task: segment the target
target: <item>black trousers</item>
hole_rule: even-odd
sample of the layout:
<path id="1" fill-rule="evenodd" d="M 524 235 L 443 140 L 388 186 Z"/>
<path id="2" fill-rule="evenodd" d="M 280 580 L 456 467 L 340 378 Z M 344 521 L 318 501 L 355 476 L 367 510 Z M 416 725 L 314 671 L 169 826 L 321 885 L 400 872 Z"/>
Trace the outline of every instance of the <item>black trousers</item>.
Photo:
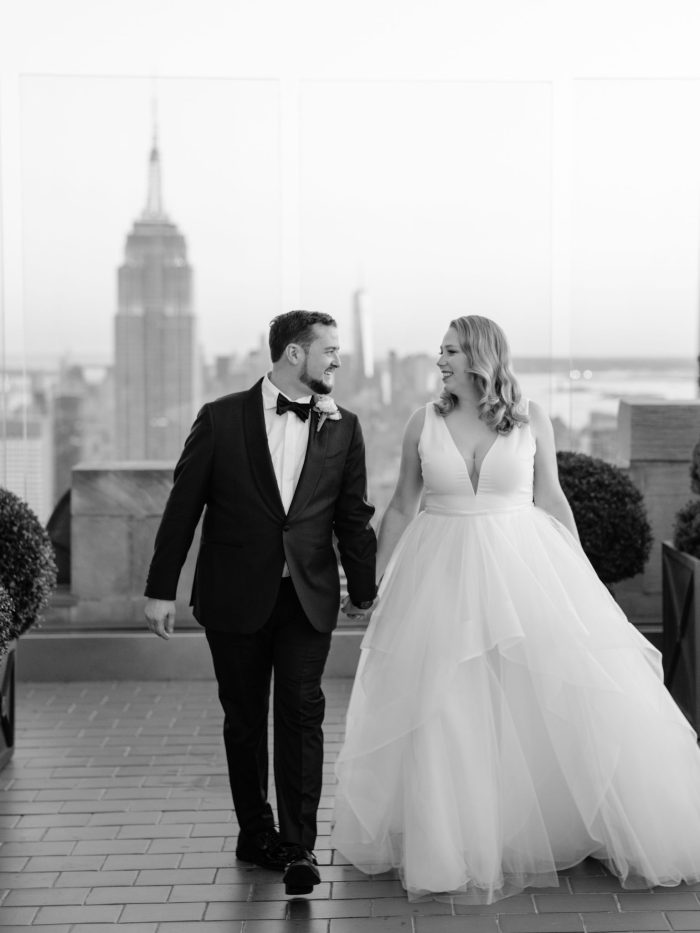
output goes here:
<path id="1" fill-rule="evenodd" d="M 258 631 L 248 634 L 206 630 L 224 714 L 224 740 L 233 802 L 240 829 L 246 833 L 255 833 L 274 826 L 274 816 L 268 798 L 268 718 L 271 680 L 274 672 L 273 722 L 274 736 L 274 770 L 279 828 L 282 841 L 314 849 L 317 830 L 317 812 L 322 789 L 324 695 L 321 688 L 321 680 L 331 641 L 331 633 L 322 633 L 313 628 L 304 613 L 290 579 L 283 578 L 275 607 L 267 623 Z"/>

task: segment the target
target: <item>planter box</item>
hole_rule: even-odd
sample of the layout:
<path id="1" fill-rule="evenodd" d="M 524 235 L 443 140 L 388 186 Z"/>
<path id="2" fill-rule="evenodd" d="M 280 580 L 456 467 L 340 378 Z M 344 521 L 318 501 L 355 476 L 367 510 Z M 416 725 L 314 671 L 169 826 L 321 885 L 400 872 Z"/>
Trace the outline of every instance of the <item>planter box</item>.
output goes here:
<path id="1" fill-rule="evenodd" d="M 700 610 L 700 560 L 676 549 L 669 541 L 662 544 L 663 653 L 665 683 L 671 694 L 696 731 L 700 728 L 700 685 L 698 681 L 700 674 L 700 629 L 698 625 L 698 614 Z"/>
<path id="2" fill-rule="evenodd" d="M 15 735 L 15 662 L 16 642 L 12 642 L 9 647 L 7 652 L 0 662 L 0 770 L 8 763 L 13 755 Z"/>

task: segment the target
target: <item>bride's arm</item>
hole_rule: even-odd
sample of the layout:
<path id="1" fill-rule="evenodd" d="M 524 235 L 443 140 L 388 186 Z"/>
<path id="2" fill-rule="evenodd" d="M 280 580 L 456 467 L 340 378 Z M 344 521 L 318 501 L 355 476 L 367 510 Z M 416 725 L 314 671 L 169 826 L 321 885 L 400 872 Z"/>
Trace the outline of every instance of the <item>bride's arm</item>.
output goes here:
<path id="1" fill-rule="evenodd" d="M 423 484 L 418 449 L 418 443 L 424 422 L 426 409 L 422 408 L 415 412 L 408 421 L 404 433 L 399 476 L 395 490 L 380 523 L 378 539 L 377 568 L 377 581 L 381 580 L 393 551 L 407 525 L 415 517 L 419 503 Z"/>
<path id="2" fill-rule="evenodd" d="M 534 475 L 534 499 L 535 505 L 545 510 L 564 525 L 578 541 L 579 537 L 572 511 L 559 482 L 554 435 L 550 419 L 539 405 L 531 402 L 529 407 L 530 425 L 536 444 Z"/>

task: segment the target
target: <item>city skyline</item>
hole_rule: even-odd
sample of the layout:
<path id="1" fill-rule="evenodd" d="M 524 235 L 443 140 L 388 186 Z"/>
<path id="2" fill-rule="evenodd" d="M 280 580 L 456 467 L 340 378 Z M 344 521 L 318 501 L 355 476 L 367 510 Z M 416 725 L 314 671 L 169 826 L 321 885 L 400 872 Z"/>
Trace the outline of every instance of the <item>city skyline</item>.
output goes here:
<path id="1" fill-rule="evenodd" d="M 188 233 L 204 357 L 257 346 L 271 316 L 300 305 L 336 315 L 348 350 L 352 349 L 352 293 L 363 288 L 372 299 L 375 355 L 433 353 L 450 318 L 469 311 L 491 315 L 505 327 L 515 356 L 611 355 L 680 357 L 697 355 L 700 237 L 700 74 L 690 41 L 700 10 L 684 2 L 587 4 L 534 2 L 526 18 L 519 4 L 502 0 L 498 14 L 474 3 L 441 3 L 442 20 L 422 2 L 359 4 L 352 19 L 302 1 L 297 18 L 271 0 L 264 11 L 213 2 L 185 49 L 175 29 L 190 7 L 174 0 L 167 22 L 155 15 L 156 2 L 139 5 L 140 26 L 128 47 L 104 36 L 99 72 L 93 52 L 101 16 L 79 0 L 64 0 L 60 22 L 39 0 L 29 0 L 0 38 L 0 100 L 5 313 L 2 325 L 6 353 L 31 359 L 47 353 L 106 361 L 113 353 L 110 322 L 115 309 L 111 286 L 131 208 L 145 193 L 143 162 L 150 141 L 151 98 L 157 95 L 168 208 Z M 224 68 L 220 31 L 233 42 L 235 64 Z M 147 48 L 161 60 L 144 68 Z"/>
<path id="2" fill-rule="evenodd" d="M 557 332 L 568 328 L 571 347 L 587 352 L 600 341 L 595 328 L 605 322 L 609 353 L 678 355 L 695 339 L 697 236 L 690 228 L 692 210 L 678 216 L 679 201 L 688 199 L 683 187 L 673 189 L 671 176 L 647 184 L 642 213 L 652 214 L 662 203 L 675 213 L 680 230 L 646 230 L 637 256 L 619 226 L 640 223 L 639 210 L 619 218 L 620 204 L 608 203 L 608 214 L 596 220 L 596 204 L 607 197 L 618 175 L 644 171 L 617 153 L 616 172 L 601 181 L 582 180 L 578 196 L 590 227 L 576 254 L 589 271 L 584 275 L 573 262 L 569 317 L 552 305 L 550 133 L 547 123 L 549 88 L 538 85 L 469 88 L 457 85 L 438 93 L 443 110 L 469 105 L 493 134 L 489 144 L 472 156 L 472 175 L 488 188 L 478 209 L 467 216 L 465 207 L 445 213 L 432 258 L 421 260 L 420 251 L 434 235 L 418 228 L 410 247 L 396 242 L 395 231 L 435 212 L 430 187 L 408 198 L 413 169 L 392 172 L 393 153 L 374 171 L 369 161 L 338 191 L 332 172 L 324 177 L 319 166 L 338 163 L 343 124 L 351 111 L 364 124 L 369 118 L 365 105 L 376 88 L 347 86 L 343 93 L 363 101 L 360 117 L 348 101 L 335 116 L 335 131 L 316 139 L 302 158 L 301 191 L 314 179 L 315 192 L 300 204 L 300 245 L 303 306 L 328 310 L 344 325 L 351 324 L 351 294 L 360 286 L 372 294 L 377 352 L 423 352 L 443 336 L 434 329 L 461 313 L 483 313 L 500 321 L 520 355 L 544 355 L 553 351 Z M 252 163 L 263 149 L 278 146 L 274 84 L 219 86 L 221 97 L 238 96 L 241 111 L 265 127 L 251 151 L 229 138 L 239 162 L 229 173 L 223 156 L 214 164 L 205 144 L 180 148 L 182 125 L 172 116 L 182 103 L 183 81 L 161 82 L 160 102 L 165 171 L 172 205 L 187 227 L 200 275 L 197 282 L 204 353 L 243 340 L 251 344 L 281 307 L 280 213 L 285 194 L 277 184 L 278 165 L 268 150 L 266 172 L 257 167 L 257 188 L 249 192 Z M 41 177 L 40 147 L 31 145 L 25 161 L 29 183 L 24 200 L 25 316 L 30 328 L 42 322 L 28 350 L 60 341 L 93 354 L 109 354 L 108 321 L 113 306 L 103 280 L 114 264 L 112 222 L 145 184 L 142 170 L 147 131 L 137 147 L 125 143 L 147 127 L 146 82 L 113 82 L 109 90 L 131 124 L 117 127 L 125 136 L 107 188 L 104 173 L 106 156 L 87 153 L 77 164 L 70 131 L 61 153 L 55 146 L 52 172 Z M 35 120 L 44 133 L 47 106 L 64 123 L 83 121 L 86 98 L 103 97 L 105 79 L 37 79 L 27 98 L 37 97 Z M 100 257 L 80 281 L 72 280 L 59 255 L 46 247 L 59 240 L 59 233 L 78 252 L 91 248 Z M 310 91 L 305 107 L 319 124 L 338 88 L 317 87 Z M 211 171 L 221 198 L 204 208 L 198 193 L 198 180 Z M 641 323 L 661 307 L 675 325 L 658 334 Z M 468 140 L 455 137 L 449 175 L 458 176 Z M 442 118 L 432 89 L 423 102 L 424 117 L 431 111 L 435 138 Z M 379 185 L 394 175 L 381 200 L 372 201 L 366 189 L 373 170 Z M 383 92 L 407 109 L 412 104 L 404 87 Z M 504 138 L 515 129 L 521 142 L 515 158 Z M 204 95 L 200 86 L 189 105 L 194 111 Z M 78 99 L 67 109 L 66 83 Z M 438 201 L 448 199 L 451 180 L 438 193 Z M 657 269 L 645 253 L 659 249 Z M 688 168 L 683 184 L 699 184 Z M 595 242 L 610 240 L 604 255 Z M 656 104 L 663 109 L 669 103 L 664 95 Z M 474 195 L 467 184 L 461 200 Z M 610 269 L 605 255 L 618 256 Z M 399 133 L 394 145 L 409 144 Z M 700 166 L 700 139 L 696 139 L 697 162 Z M 685 233 L 682 250 L 676 241 Z"/>

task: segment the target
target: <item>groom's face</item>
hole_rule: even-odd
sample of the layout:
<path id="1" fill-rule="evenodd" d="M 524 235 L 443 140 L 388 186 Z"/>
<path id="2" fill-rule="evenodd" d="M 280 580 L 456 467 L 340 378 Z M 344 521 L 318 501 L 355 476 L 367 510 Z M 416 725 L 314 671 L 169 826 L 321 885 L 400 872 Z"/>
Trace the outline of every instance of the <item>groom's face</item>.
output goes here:
<path id="1" fill-rule="evenodd" d="M 313 329 L 315 337 L 306 351 L 299 378 L 302 383 L 310 388 L 313 393 L 320 394 L 328 394 L 332 392 L 334 385 L 335 371 L 340 365 L 340 353 L 338 332 L 336 327 L 318 324 L 314 324 Z"/>

